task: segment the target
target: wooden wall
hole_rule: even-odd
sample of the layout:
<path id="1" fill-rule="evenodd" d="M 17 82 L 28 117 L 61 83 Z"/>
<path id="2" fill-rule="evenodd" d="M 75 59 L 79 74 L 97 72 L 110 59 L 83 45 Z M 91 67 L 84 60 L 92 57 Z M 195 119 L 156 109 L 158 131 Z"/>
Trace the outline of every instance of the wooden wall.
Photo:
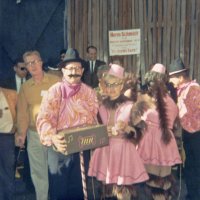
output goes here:
<path id="1" fill-rule="evenodd" d="M 66 0 L 65 19 L 65 27 L 66 45 L 77 49 L 82 57 L 86 59 L 86 49 L 88 45 L 93 45 L 97 47 L 98 51 L 98 58 L 108 62 L 109 58 L 108 37 L 108 30 L 116 30 L 140 28 L 141 30 L 141 51 L 140 55 L 124 56 L 124 66 L 128 71 L 132 71 L 141 75 L 142 79 L 150 64 L 157 62 L 163 63 L 164 65 L 168 66 L 173 59 L 179 56 L 181 56 L 185 64 L 190 67 L 190 74 L 192 78 L 196 78 L 200 82 L 200 41 L 199 37 L 200 31 L 200 0 Z"/>

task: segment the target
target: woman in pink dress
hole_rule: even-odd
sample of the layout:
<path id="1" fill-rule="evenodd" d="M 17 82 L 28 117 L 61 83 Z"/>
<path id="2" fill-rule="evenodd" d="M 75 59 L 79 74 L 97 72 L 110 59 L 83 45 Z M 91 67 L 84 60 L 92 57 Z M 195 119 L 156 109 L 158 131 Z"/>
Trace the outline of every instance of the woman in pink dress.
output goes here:
<path id="1" fill-rule="evenodd" d="M 147 94 L 146 94 L 140 96 L 132 109 L 132 125 L 136 125 L 141 119 L 146 125 L 146 129 L 140 142 L 138 146 L 138 151 L 145 165 L 146 169 L 149 174 L 150 179 L 146 182 L 151 192 L 151 198 L 156 200 L 160 199 L 167 200 L 171 198 L 172 194 L 172 186 L 173 184 L 171 172 L 171 167 L 177 164 L 181 164 L 181 160 L 176 142 L 173 132 L 174 123 L 178 115 L 178 109 L 175 103 L 169 94 L 166 87 L 166 83 L 165 66 L 161 64 L 155 64 L 151 70 L 146 74 L 145 79 L 148 87 Z"/>
<path id="2" fill-rule="evenodd" d="M 145 182 L 148 178 L 148 176 L 134 144 L 132 142 L 125 138 L 125 133 L 130 132 L 128 124 L 130 120 L 130 115 L 133 102 L 129 101 L 125 96 L 121 94 L 123 90 L 124 78 L 124 70 L 120 65 L 113 64 L 110 70 L 104 77 L 106 88 L 107 98 L 103 100 L 100 106 L 99 111 L 100 116 L 103 124 L 106 124 L 108 128 L 109 140 L 109 145 L 95 150 L 92 156 L 90 163 L 88 175 L 95 177 L 105 185 L 106 191 L 106 195 L 111 195 L 117 196 L 118 199 L 131 199 L 131 192 L 133 195 L 133 189 L 132 185 L 138 183 Z M 113 192 L 108 193 L 109 190 Z"/>

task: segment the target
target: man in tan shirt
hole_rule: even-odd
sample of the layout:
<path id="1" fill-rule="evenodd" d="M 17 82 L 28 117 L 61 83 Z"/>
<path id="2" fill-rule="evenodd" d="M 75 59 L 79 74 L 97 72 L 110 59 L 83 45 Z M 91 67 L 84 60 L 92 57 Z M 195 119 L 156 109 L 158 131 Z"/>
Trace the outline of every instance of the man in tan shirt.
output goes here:
<path id="1" fill-rule="evenodd" d="M 41 102 L 44 95 L 46 94 L 49 87 L 60 80 L 59 77 L 52 75 L 44 73 L 42 66 L 43 63 L 39 52 L 35 51 L 27 51 L 23 56 L 24 61 L 26 67 L 30 74 L 31 74 L 32 78 L 25 82 L 20 89 L 18 97 L 17 110 L 17 133 L 15 139 L 16 145 L 22 147 L 24 146 L 25 139 L 27 135 L 27 148 L 30 165 L 31 175 L 32 180 L 35 188 L 37 200 L 48 200 L 48 189 L 49 185 L 48 180 L 47 150 L 40 142 L 39 136 L 37 132 L 35 123 L 40 107 Z"/>
<path id="2" fill-rule="evenodd" d="M 14 171 L 15 157 L 15 152 L 14 135 L 16 127 L 16 113 L 17 95 L 16 91 L 0 87 L 0 199 L 4 199 L 13 200 L 14 198 L 15 187 L 14 185 L 15 169 Z M 1 83 L 0 83 L 1 86 L 3 84 Z"/>

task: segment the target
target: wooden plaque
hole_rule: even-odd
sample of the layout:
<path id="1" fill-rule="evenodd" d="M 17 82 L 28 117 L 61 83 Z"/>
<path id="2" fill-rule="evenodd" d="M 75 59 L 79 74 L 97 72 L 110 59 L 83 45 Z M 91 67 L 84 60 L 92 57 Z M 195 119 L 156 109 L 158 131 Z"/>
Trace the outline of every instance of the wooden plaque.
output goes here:
<path id="1" fill-rule="evenodd" d="M 108 145 L 109 141 L 108 137 L 107 128 L 105 125 L 101 125 L 97 124 L 99 125 L 91 125 L 83 127 L 71 128 L 65 129 L 59 132 L 58 134 L 64 134 L 65 139 L 67 143 L 67 154 L 70 154 L 82 151 L 96 148 Z"/>

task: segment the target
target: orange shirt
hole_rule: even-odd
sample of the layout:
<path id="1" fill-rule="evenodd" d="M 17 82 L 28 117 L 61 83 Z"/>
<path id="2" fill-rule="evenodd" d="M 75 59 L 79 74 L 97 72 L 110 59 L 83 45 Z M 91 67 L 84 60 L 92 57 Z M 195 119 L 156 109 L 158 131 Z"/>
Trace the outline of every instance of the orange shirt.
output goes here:
<path id="1" fill-rule="evenodd" d="M 36 84 L 32 78 L 27 81 L 21 86 L 20 91 L 18 96 L 17 111 L 17 124 L 18 134 L 22 135 L 26 135 L 27 129 L 29 128 L 35 131 L 36 131 L 36 118 L 38 113 L 40 109 L 40 105 L 43 97 L 47 92 L 47 91 L 50 87 L 51 86 L 60 80 L 60 78 L 56 76 L 49 74 L 44 73 L 44 77 L 40 84 Z"/>

